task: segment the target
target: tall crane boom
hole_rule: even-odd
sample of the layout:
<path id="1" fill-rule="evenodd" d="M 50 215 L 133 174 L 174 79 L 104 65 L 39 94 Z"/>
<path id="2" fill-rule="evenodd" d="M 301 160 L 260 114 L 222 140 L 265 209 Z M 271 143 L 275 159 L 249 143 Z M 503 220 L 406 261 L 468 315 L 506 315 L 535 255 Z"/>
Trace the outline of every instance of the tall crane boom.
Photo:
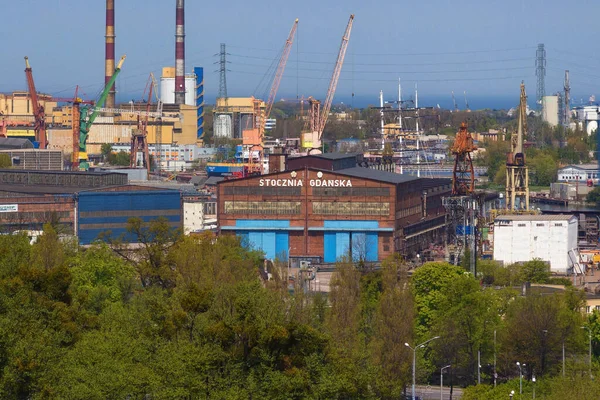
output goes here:
<path id="1" fill-rule="evenodd" d="M 349 19 L 344 35 L 343 35 L 339 51 L 336 63 L 333 71 L 326 98 L 321 111 L 321 117 L 319 121 L 318 134 L 320 140 L 321 140 L 324 128 L 327 121 L 333 100 L 343 64 L 353 24 L 354 14 L 352 14 Z"/>
<path id="2" fill-rule="evenodd" d="M 261 119 L 261 133 L 264 132 L 264 127 L 267 118 L 269 118 L 275 99 L 286 65 L 292 46 L 298 23 L 298 19 L 296 19 L 291 29 L 287 39 L 281 56 L 279 62 L 276 72 L 274 80 L 271 87 L 268 100 L 266 104 L 265 117 Z"/>
<path id="3" fill-rule="evenodd" d="M 457 110 L 458 112 L 458 108 L 455 97 L 453 90 L 451 93 L 452 95 L 452 99 L 455 113 Z"/>
<path id="4" fill-rule="evenodd" d="M 99 112 L 99 108 L 103 106 L 109 93 L 110 89 L 115 82 L 121 70 L 122 65 L 126 57 L 124 54 L 121 58 L 112 76 L 105 86 L 98 100 L 94 106 L 81 108 L 79 130 L 79 134 L 80 138 L 79 143 L 79 165 L 80 169 L 87 170 L 89 167 L 87 152 L 87 139 L 92 125 Z"/>
<path id="5" fill-rule="evenodd" d="M 39 149 L 45 149 L 47 144 L 46 126 L 45 117 L 45 110 L 39 103 L 37 93 L 34 82 L 31 68 L 27 56 L 25 56 L 26 69 L 25 70 L 29 93 L 30 94 L 35 122 L 34 130 L 35 132 L 35 139 L 39 144 Z"/>

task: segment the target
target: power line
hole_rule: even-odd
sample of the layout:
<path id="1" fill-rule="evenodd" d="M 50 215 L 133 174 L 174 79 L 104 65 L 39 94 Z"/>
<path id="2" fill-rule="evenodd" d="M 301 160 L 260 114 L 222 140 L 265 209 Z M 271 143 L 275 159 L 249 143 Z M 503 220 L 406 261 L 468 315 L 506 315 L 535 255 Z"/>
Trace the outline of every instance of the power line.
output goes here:
<path id="1" fill-rule="evenodd" d="M 518 76 L 487 77 L 483 78 L 461 78 L 439 79 L 423 79 L 413 80 L 407 79 L 406 82 L 439 82 L 472 81 L 491 81 L 495 80 L 518 79 L 523 79 L 523 74 Z M 396 79 L 361 79 L 361 81 L 374 82 L 396 82 Z M 330 79 L 327 77 L 313 77 L 303 76 L 297 77 L 292 75 L 291 78 L 296 78 L 314 80 L 319 80 Z M 261 73 L 233 70 L 231 72 L 250 75 L 257 75 L 261 76 Z M 353 78 L 340 78 L 340 80 L 350 81 Z"/>
<path id="2" fill-rule="evenodd" d="M 449 73 L 460 73 L 483 72 L 499 71 L 514 70 L 526 70 L 532 68 L 529 66 L 525 66 L 523 67 L 516 67 L 494 68 L 473 69 L 449 70 L 425 71 L 401 71 L 397 70 L 391 71 L 365 70 L 354 70 L 353 73 L 366 74 L 392 74 L 396 75 L 411 74 L 426 74 Z M 304 71 L 325 72 L 329 72 L 332 70 L 328 69 L 302 68 L 297 69 Z M 264 65 L 256 64 L 248 64 L 246 63 L 242 66 L 262 67 L 261 68 L 265 67 Z"/>
<path id="3" fill-rule="evenodd" d="M 427 56 L 450 55 L 472 54 L 483 53 L 494 53 L 501 52 L 518 51 L 535 49 L 535 46 L 527 46 L 527 47 L 496 49 L 486 49 L 472 50 L 448 52 L 444 52 L 400 53 L 354 53 L 358 56 Z M 243 46 L 228 46 L 234 48 L 241 48 L 251 50 L 275 52 L 278 50 L 272 49 L 258 48 L 254 48 Z M 310 54 L 333 55 L 338 54 L 333 52 L 300 52 L 300 54 Z"/>
<path id="4" fill-rule="evenodd" d="M 494 60 L 459 61 L 461 62 L 452 61 L 446 62 L 441 61 L 437 62 L 415 63 L 354 63 L 354 65 L 363 66 L 423 66 L 446 65 L 482 64 L 486 64 L 503 62 L 524 61 L 530 61 L 531 57 L 523 57 L 521 58 L 504 59 Z M 261 60 L 272 60 L 272 58 L 237 54 L 233 53 L 230 56 L 236 57 Z M 335 62 L 317 61 L 295 60 L 297 63 L 308 64 L 324 64 L 333 66 Z"/>

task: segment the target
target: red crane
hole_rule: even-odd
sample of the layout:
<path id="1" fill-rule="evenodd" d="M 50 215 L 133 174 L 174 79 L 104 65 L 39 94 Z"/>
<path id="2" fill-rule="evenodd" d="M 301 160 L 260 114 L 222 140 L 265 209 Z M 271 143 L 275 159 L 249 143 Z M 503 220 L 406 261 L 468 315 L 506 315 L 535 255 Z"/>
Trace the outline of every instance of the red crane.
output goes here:
<path id="1" fill-rule="evenodd" d="M 27 56 L 25 56 L 26 67 L 25 72 L 27 80 L 28 88 L 31 100 L 35 122 L 34 128 L 35 134 L 35 140 L 39 145 L 39 149 L 45 149 L 47 144 L 47 140 L 45 116 L 45 110 L 39 103 L 37 93 L 36 91 L 31 68 Z"/>
<path id="2" fill-rule="evenodd" d="M 321 140 L 323 131 L 329 115 L 338 82 L 341 72 L 353 24 L 354 14 L 352 14 L 349 19 L 344 35 L 343 35 L 336 63 L 329 86 L 326 99 L 321 108 L 321 115 L 319 121 L 318 132 L 319 140 Z"/>
<path id="3" fill-rule="evenodd" d="M 474 181 L 474 169 L 470 153 L 477 149 L 471 135 L 467 129 L 467 124 L 463 122 L 456 136 L 451 150 L 455 157 L 453 176 L 452 196 L 464 196 L 472 194 L 475 188 Z"/>
<path id="4" fill-rule="evenodd" d="M 148 94 L 146 105 L 146 111 L 145 116 L 138 115 L 138 127 L 132 134 L 130 157 L 130 168 L 137 168 L 137 158 L 138 152 L 143 152 L 143 163 L 149 174 L 150 174 L 150 166 L 148 145 L 147 138 L 148 117 L 149 117 L 151 102 L 152 104 L 153 84 L 154 78 L 152 74 L 151 75 L 146 86 Z"/>

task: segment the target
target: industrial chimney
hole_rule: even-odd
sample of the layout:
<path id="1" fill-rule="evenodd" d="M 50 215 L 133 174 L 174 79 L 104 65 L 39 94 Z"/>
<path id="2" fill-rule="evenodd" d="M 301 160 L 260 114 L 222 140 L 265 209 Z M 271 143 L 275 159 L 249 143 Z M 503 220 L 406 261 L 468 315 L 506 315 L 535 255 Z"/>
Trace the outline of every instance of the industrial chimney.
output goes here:
<path id="1" fill-rule="evenodd" d="M 184 29 L 184 0 L 176 0 L 176 29 L 175 68 L 175 104 L 185 104 L 185 45 L 184 36 L 185 38 Z"/>
<path id="2" fill-rule="evenodd" d="M 115 35 L 114 20 L 115 22 L 114 13 L 114 0 L 106 0 L 106 24 L 105 47 L 105 84 L 108 83 L 115 71 Z M 110 89 L 109 94 L 104 105 L 108 108 L 115 108 L 115 84 Z"/>

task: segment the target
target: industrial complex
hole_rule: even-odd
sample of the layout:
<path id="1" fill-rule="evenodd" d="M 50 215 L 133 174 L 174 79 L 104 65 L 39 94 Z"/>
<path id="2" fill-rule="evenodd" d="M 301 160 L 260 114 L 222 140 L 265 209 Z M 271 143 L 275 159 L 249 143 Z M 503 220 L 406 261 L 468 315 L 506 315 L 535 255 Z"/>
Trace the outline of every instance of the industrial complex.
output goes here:
<path id="1" fill-rule="evenodd" d="M 190 234 L 237 235 L 244 244 L 262 252 L 266 260 L 288 260 L 292 266 L 332 264 L 344 258 L 376 266 L 395 253 L 414 263 L 440 259 L 467 266 L 477 275 L 477 258 L 491 258 L 507 264 L 539 258 L 549 263 L 552 273 L 568 276 L 584 275 L 588 264 L 581 252 L 597 249 L 600 215 L 591 211 L 541 210 L 538 203 L 567 204 L 590 192 L 598 181 L 597 165 L 563 165 L 548 194 L 543 195 L 530 191 L 530 169 L 526 154 L 529 110 L 524 82 L 520 87 L 519 105 L 507 113 L 518 120 L 514 131 L 492 129 L 474 132 L 463 117 L 456 133 L 424 135 L 424 119 L 440 119 L 432 107 L 419 107 L 417 86 L 410 100 L 403 99 L 399 81 L 396 105 L 391 107 L 380 92 L 378 137 L 365 141 L 349 137 L 330 144 L 322 135 L 329 120 L 344 121 L 349 117 L 345 110 L 333 112 L 332 105 L 354 22 L 352 14 L 343 33 L 324 101 L 311 96 L 296 101 L 307 110 L 297 118 L 302 127 L 298 135 L 274 139 L 266 136 L 279 122 L 272 114 L 280 83 L 295 39 L 299 21 L 295 19 L 285 38 L 267 97 L 228 97 L 226 79 L 228 53 L 223 43 L 219 53 L 220 92 L 211 111 L 210 145 L 205 127 L 204 70 L 202 66 L 185 67 L 185 0 L 175 0 L 174 66 L 164 66 L 159 77 L 149 74 L 142 100 L 119 104 L 115 99 L 117 77 L 127 65 L 126 57 L 116 58 L 115 1 L 106 0 L 105 73 L 101 94 L 94 100 L 80 99 L 77 89 L 72 97 L 58 98 L 36 87 L 34 76 L 35 59 L 24 58 L 27 90 L 0 94 L 0 152 L 11 164 L 0 170 L 0 230 L 4 233 L 26 230 L 36 236 L 49 221 L 61 227 L 61 234 L 74 236 L 83 245 L 110 238 L 132 243 L 138 240 L 125 228 L 133 216 L 147 222 L 163 217 L 171 228 Z M 538 83 L 538 114 L 548 125 L 576 126 L 590 134 L 598 126 L 597 106 L 570 107 L 569 71 L 565 71 L 564 92 L 547 96 Z M 473 163 L 485 150 L 481 144 L 507 140 L 510 148 L 503 166 L 504 190 L 476 190 L 476 185 L 493 179 L 484 166 Z M 539 74 L 544 75 L 545 50 L 541 44 L 536 52 Z M 116 166 L 107 160 L 116 153 L 125 155 L 126 161 Z M 453 92 L 453 113 L 459 112 Z M 471 113 L 465 92 L 465 113 Z M 213 144 L 220 141 L 228 144 L 229 148 Z"/>

